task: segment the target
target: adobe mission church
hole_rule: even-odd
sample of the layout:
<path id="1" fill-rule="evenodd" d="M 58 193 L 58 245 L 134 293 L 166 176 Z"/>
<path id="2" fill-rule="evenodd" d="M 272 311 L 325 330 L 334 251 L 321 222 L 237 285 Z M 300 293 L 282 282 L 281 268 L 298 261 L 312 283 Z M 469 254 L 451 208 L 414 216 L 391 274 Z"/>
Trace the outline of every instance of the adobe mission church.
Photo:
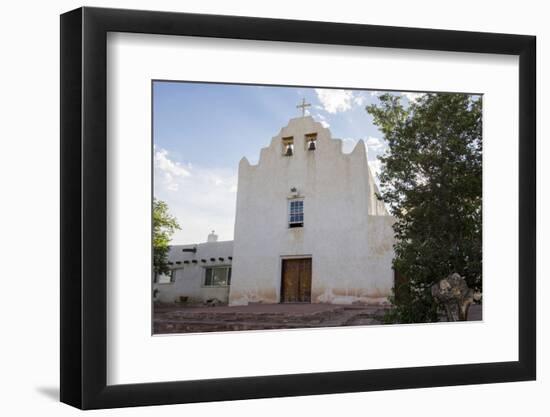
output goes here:
<path id="1" fill-rule="evenodd" d="M 169 253 L 170 276 L 157 277 L 153 286 L 154 300 L 162 302 L 201 303 L 214 300 L 234 306 L 252 303 L 287 303 L 378 304 L 386 302 L 394 284 L 394 273 L 392 267 L 394 237 L 392 228 L 393 218 L 388 213 L 383 203 L 376 198 L 377 187 L 368 163 L 365 143 L 360 139 L 351 153 L 343 153 L 341 139 L 332 139 L 330 131 L 304 112 L 307 103 L 302 102 L 302 117 L 293 118 L 272 140 L 268 147 L 261 149 L 258 165 L 251 165 L 244 156 L 239 163 L 234 241 L 219 241 L 213 231 L 203 243 L 172 246 Z"/>

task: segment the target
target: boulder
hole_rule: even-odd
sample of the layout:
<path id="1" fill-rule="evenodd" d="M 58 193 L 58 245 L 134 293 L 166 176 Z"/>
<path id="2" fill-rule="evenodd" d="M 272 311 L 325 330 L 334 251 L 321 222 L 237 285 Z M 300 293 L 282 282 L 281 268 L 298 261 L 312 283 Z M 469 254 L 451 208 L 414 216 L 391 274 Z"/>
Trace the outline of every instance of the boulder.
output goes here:
<path id="1" fill-rule="evenodd" d="M 468 311 L 471 304 L 480 299 L 480 294 L 469 288 L 464 278 L 457 273 L 454 273 L 432 285 L 431 290 L 432 295 L 437 302 L 442 305 L 446 313 L 448 321 L 466 321 L 468 317 Z"/>

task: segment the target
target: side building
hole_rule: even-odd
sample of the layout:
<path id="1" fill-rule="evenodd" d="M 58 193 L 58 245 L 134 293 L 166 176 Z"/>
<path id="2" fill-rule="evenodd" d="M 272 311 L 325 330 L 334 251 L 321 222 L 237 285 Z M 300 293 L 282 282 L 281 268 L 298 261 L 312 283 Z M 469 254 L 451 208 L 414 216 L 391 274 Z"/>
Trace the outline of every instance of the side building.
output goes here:
<path id="1" fill-rule="evenodd" d="M 212 232 L 208 237 L 207 242 L 187 245 L 177 245 L 171 246 L 168 256 L 170 274 L 156 276 L 153 285 L 153 300 L 163 303 L 175 303 L 201 304 L 211 300 L 218 300 L 223 303 L 227 303 L 232 272 L 232 263 L 233 241 L 217 241 L 217 236 Z"/>

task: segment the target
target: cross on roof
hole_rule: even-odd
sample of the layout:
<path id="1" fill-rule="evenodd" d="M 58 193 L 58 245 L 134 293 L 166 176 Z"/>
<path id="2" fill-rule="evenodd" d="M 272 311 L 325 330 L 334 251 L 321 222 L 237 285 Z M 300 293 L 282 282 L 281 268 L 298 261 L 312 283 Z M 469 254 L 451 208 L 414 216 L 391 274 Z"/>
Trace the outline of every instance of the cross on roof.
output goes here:
<path id="1" fill-rule="evenodd" d="M 303 109 L 302 110 L 302 117 L 306 117 L 305 116 L 306 107 L 310 107 L 312 105 L 308 103 L 307 104 L 304 97 L 302 101 L 302 102 L 303 103 L 298 105 L 295 107 Z"/>

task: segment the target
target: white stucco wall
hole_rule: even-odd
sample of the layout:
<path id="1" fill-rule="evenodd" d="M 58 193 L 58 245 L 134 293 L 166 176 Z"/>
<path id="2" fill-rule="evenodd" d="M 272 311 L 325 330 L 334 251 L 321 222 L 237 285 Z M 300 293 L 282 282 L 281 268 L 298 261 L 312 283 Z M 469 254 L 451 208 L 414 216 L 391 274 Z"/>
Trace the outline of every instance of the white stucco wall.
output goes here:
<path id="1" fill-rule="evenodd" d="M 181 296 L 188 297 L 188 302 L 193 303 L 200 303 L 209 299 L 216 298 L 224 302 L 228 301 L 229 286 L 211 287 L 204 286 L 205 268 L 209 267 L 232 266 L 232 259 L 233 241 L 224 241 L 222 242 L 210 242 L 188 245 L 176 245 L 171 247 L 168 258 L 171 263 L 170 267 L 175 271 L 175 281 L 171 283 L 153 283 L 153 291 L 157 290 L 156 301 L 167 303 L 178 302 Z M 197 247 L 196 253 L 190 252 L 183 252 L 182 249 Z"/>
<path id="2" fill-rule="evenodd" d="M 342 142 L 338 139 L 332 139 L 329 131 L 309 116 L 292 119 L 271 142 L 270 146 L 261 150 L 258 166 L 250 165 L 246 157 L 241 160 L 239 168 L 232 283 L 229 296 L 229 305 L 240 305 L 252 302 L 277 303 L 280 299 L 281 273 L 282 259 L 286 257 L 312 257 L 312 302 L 349 303 L 356 301 L 369 302 L 380 302 L 390 295 L 393 284 L 393 272 L 391 268 L 393 233 L 391 226 L 392 219 L 375 196 L 376 187 L 368 165 L 365 144 L 360 140 L 350 154 L 342 154 Z M 304 228 L 288 228 L 288 198 L 298 195 L 304 199 Z M 289 157 L 283 155 L 282 137 L 294 137 L 294 155 Z M 306 150 L 305 134 L 317 133 L 316 151 Z M 290 188 L 296 188 L 298 193 L 292 193 Z"/>

